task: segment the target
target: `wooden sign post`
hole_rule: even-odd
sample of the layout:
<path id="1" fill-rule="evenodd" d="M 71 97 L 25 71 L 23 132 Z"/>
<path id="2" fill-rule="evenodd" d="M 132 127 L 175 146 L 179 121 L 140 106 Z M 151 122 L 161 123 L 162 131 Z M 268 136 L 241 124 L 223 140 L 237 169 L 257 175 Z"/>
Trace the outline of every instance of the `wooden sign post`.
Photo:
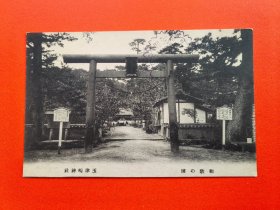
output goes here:
<path id="1" fill-rule="evenodd" d="M 225 121 L 228 120 L 232 120 L 232 109 L 230 107 L 225 106 L 217 108 L 217 112 L 216 115 L 217 120 L 222 120 L 222 143 L 223 149 L 226 143 L 226 139 L 225 135 L 226 131 L 226 125 Z"/>
<path id="2" fill-rule="evenodd" d="M 58 108 L 54 110 L 54 117 L 53 121 L 55 122 L 59 122 L 59 132 L 58 149 L 58 154 L 60 154 L 62 143 L 62 136 L 63 126 L 63 122 L 69 122 L 69 120 L 70 110 L 65 108 Z"/>

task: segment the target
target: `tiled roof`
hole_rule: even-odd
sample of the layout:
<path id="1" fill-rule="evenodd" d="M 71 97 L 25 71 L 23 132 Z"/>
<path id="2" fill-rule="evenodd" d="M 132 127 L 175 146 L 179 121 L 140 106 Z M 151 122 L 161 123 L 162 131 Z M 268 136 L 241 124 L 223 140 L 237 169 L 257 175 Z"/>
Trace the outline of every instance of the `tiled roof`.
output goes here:
<path id="1" fill-rule="evenodd" d="M 131 110 L 124 109 L 120 109 L 120 112 L 116 115 L 119 116 L 129 116 L 127 115 L 132 116 L 133 116 L 133 114 Z"/>
<path id="2" fill-rule="evenodd" d="M 187 94 L 181 90 L 179 90 L 176 94 L 176 99 L 178 99 L 185 100 L 189 102 L 193 102 L 198 104 L 202 104 L 203 102 L 203 100 L 199 98 L 192 96 L 188 94 Z M 158 100 L 154 105 L 154 107 L 155 107 L 162 103 L 167 102 L 167 97 L 168 96 L 164 97 Z"/>

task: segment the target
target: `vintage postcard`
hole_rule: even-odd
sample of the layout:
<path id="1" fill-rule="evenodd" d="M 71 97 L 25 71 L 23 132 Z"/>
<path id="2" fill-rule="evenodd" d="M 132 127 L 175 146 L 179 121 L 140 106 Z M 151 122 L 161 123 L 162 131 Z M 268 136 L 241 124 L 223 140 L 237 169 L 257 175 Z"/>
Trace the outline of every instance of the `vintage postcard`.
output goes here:
<path id="1" fill-rule="evenodd" d="M 107 32 L 47 32 L 26 34 L 26 103 L 23 177 L 29 177 L 240 177 L 257 177 L 253 68 L 253 31 L 249 29 L 214 29 L 208 30 L 117 31 Z"/>

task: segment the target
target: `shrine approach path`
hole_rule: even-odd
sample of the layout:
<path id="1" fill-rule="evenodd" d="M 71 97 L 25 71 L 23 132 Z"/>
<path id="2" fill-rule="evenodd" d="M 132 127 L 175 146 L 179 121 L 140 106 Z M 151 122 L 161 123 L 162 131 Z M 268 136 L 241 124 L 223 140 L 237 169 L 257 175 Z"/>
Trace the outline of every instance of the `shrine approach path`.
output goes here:
<path id="1" fill-rule="evenodd" d="M 27 152 L 25 156 L 25 162 L 42 162 L 81 161 L 85 162 L 98 161 L 111 161 L 124 162 L 147 161 L 153 161 L 158 162 L 167 161 L 215 161 L 232 162 L 255 161 L 255 154 L 246 152 L 247 153 L 210 149 L 194 146 L 180 146 L 180 150 L 179 154 L 173 154 L 170 150 L 170 143 L 166 141 L 158 134 L 148 134 L 141 128 L 136 128 L 129 126 L 117 126 L 112 129 L 111 134 L 105 137 L 105 142 L 93 148 L 92 153 L 85 153 L 83 148 L 63 149 L 60 155 L 58 155 L 56 150 L 38 150 Z"/>

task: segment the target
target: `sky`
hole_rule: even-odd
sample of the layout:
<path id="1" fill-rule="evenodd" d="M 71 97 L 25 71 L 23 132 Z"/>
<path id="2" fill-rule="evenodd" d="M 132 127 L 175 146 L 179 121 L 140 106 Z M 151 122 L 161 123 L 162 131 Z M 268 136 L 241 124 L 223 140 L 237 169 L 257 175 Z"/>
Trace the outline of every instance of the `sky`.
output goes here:
<path id="1" fill-rule="evenodd" d="M 214 37 L 233 36 L 233 29 L 224 29 L 222 30 L 192 30 L 184 31 L 184 35 L 181 35 L 178 39 L 170 40 L 168 36 L 161 33 L 156 36 L 153 31 L 122 31 L 100 32 L 96 32 L 92 35 L 93 39 L 90 43 L 83 36 L 82 32 L 69 33 L 79 39 L 71 42 L 67 41 L 64 42 L 64 47 L 55 46 L 51 48 L 55 53 L 59 55 L 58 59 L 54 65 L 61 66 L 63 62 L 62 54 L 136 54 L 136 52 L 132 50 L 128 43 L 132 42 L 134 39 L 141 38 L 147 41 L 151 40 L 150 42 L 153 46 L 157 46 L 157 50 L 152 53 L 155 53 L 164 47 L 174 42 L 178 42 L 186 46 L 190 40 L 195 38 L 202 37 L 211 32 Z M 80 68 L 88 71 L 89 67 L 89 64 L 66 64 L 71 68 Z M 112 69 L 116 65 L 121 65 L 119 64 L 98 64 L 97 68 L 101 70 L 108 69 Z M 189 38 L 185 36 L 188 34 Z"/>

